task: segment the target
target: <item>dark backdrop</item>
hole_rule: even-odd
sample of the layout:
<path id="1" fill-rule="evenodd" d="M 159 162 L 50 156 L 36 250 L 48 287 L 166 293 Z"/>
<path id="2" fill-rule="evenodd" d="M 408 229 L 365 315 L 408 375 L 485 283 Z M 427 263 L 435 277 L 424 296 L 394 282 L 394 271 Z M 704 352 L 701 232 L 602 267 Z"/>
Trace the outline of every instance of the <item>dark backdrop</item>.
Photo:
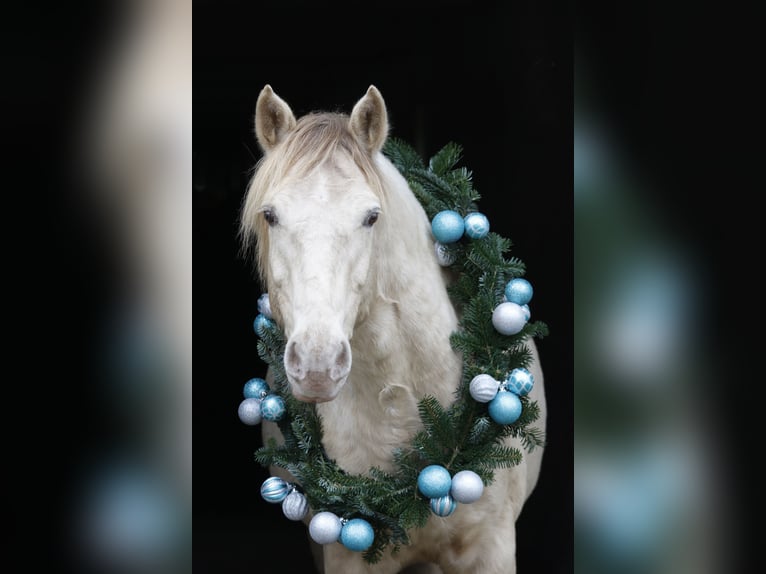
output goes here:
<path id="1" fill-rule="evenodd" d="M 246 427 L 235 414 L 246 379 L 266 373 L 255 352 L 256 338 L 251 328 L 260 289 L 249 263 L 239 257 L 236 233 L 238 212 L 251 169 L 260 155 L 252 133 L 253 108 L 260 89 L 268 82 L 298 115 L 320 109 L 349 111 L 371 83 L 379 87 L 388 107 L 392 135 L 410 141 L 427 158 L 451 140 L 464 146 L 464 165 L 473 171 L 475 188 L 482 194 L 480 209 L 487 214 L 494 230 L 514 240 L 512 255 L 524 259 L 535 293 L 531 306 L 534 319 L 548 323 L 551 334 L 538 342 L 549 402 L 548 443 L 540 479 L 518 522 L 518 560 L 520 572 L 572 572 L 572 283 L 573 268 L 572 169 L 573 77 L 571 18 L 567 8 L 546 2 L 398 2 L 339 5 L 218 1 L 194 2 L 194 275 L 195 371 L 194 422 L 195 440 L 194 561 L 197 573 L 272 572 L 289 562 L 300 572 L 311 572 L 305 526 L 285 520 L 279 507 L 262 502 L 258 487 L 268 475 L 252 458 L 260 443 L 259 427 Z"/>

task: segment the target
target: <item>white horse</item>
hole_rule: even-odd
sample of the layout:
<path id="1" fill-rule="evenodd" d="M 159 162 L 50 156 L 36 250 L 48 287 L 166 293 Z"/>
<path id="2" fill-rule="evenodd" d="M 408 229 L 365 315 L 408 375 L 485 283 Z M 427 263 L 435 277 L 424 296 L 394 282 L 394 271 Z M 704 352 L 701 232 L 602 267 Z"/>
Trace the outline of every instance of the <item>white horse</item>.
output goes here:
<path id="1" fill-rule="evenodd" d="M 392 450 L 408 444 L 420 425 L 417 401 L 429 394 L 448 406 L 461 379 L 461 357 L 451 348 L 449 336 L 458 327 L 458 317 L 447 293 L 447 276 L 436 260 L 429 218 L 397 168 L 381 152 L 389 131 L 385 101 L 373 85 L 355 105 L 351 114 L 311 113 L 297 120 L 287 103 L 266 84 L 258 98 L 255 117 L 256 138 L 264 153 L 249 187 L 242 211 L 242 233 L 256 243 L 257 266 L 269 295 L 272 314 L 287 338 L 284 365 L 292 394 L 300 400 L 314 403 L 324 426 L 323 444 L 329 457 L 348 473 L 365 474 L 373 466 L 392 471 Z M 538 447 L 514 468 L 496 470 L 495 480 L 477 503 L 462 505 L 450 518 L 431 517 L 426 527 L 409 532 L 411 542 L 397 553 L 385 552 L 380 562 L 371 565 L 339 543 L 314 548 L 319 568 L 328 574 L 380 573 L 423 571 L 450 574 L 507 574 L 516 572 L 515 523 L 538 478 L 543 450 Z M 534 342 L 528 339 L 535 385 L 529 397 L 541 407 L 537 427 L 544 431 L 546 414 L 542 375 Z M 264 422 L 264 439 L 280 434 L 275 424 Z M 272 473 L 294 481 L 283 469 L 273 468 Z"/>

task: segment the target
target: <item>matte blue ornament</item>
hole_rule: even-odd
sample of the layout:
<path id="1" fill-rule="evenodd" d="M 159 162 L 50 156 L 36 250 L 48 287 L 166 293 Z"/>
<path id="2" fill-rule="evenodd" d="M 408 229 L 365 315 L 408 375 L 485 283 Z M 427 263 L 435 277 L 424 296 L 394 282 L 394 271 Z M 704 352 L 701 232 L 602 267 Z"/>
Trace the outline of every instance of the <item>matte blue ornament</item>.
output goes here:
<path id="1" fill-rule="evenodd" d="M 261 399 L 270 392 L 270 388 L 265 380 L 261 378 L 253 378 L 245 383 L 243 390 L 244 398 L 250 398 Z"/>
<path id="2" fill-rule="evenodd" d="M 257 306 L 258 312 L 266 317 L 266 318 L 271 319 L 273 318 L 270 305 L 270 301 L 268 293 L 262 293 L 259 297 L 257 301 Z"/>
<path id="3" fill-rule="evenodd" d="M 263 314 L 259 313 L 256 317 L 253 324 L 254 330 L 258 336 L 263 337 L 266 329 L 270 329 L 275 325 L 274 321 Z"/>
<path id="4" fill-rule="evenodd" d="M 432 498 L 430 501 L 431 510 L 437 515 L 443 517 L 449 516 L 455 511 L 457 504 L 453 498 L 449 494 L 438 498 Z"/>
<path id="5" fill-rule="evenodd" d="M 270 477 L 263 482 L 260 491 L 264 500 L 271 503 L 281 503 L 286 497 L 290 490 L 289 484 L 279 477 Z"/>
<path id="6" fill-rule="evenodd" d="M 238 408 L 238 415 L 241 421 L 245 424 L 251 426 L 259 424 L 262 418 L 261 403 L 261 399 L 251 398 L 245 398 L 240 404 Z"/>
<path id="7" fill-rule="evenodd" d="M 431 226 L 433 235 L 436 240 L 442 244 L 453 243 L 457 241 L 462 237 L 465 228 L 464 221 L 458 212 L 451 210 L 446 210 L 438 213 L 434 216 Z"/>
<path id="8" fill-rule="evenodd" d="M 343 525 L 340 519 L 334 513 L 327 511 L 323 511 L 314 515 L 309 524 L 309 532 L 312 539 L 319 544 L 329 544 L 338 541 Z"/>
<path id="9" fill-rule="evenodd" d="M 449 471 L 441 465 L 429 465 L 420 471 L 417 481 L 418 488 L 422 494 L 428 498 L 438 498 L 449 494 L 451 486 L 451 479 Z"/>
<path id="10" fill-rule="evenodd" d="M 505 389 L 516 394 L 521 396 L 526 395 L 532 390 L 534 383 L 534 377 L 527 369 L 521 368 L 514 368 L 511 372 L 504 384 Z"/>
<path id="11" fill-rule="evenodd" d="M 261 402 L 261 412 L 263 419 L 274 422 L 280 420 L 285 413 L 285 405 L 284 401 L 280 396 L 271 394 L 265 397 Z"/>
<path id="12" fill-rule="evenodd" d="M 484 237 L 489 233 L 490 227 L 489 221 L 484 214 L 477 212 L 473 212 L 466 215 L 464 219 L 465 234 L 472 239 L 480 239 Z"/>
<path id="13" fill-rule="evenodd" d="M 340 540 L 343 545 L 350 550 L 360 552 L 367 550 L 372 544 L 374 540 L 374 532 L 372 527 L 366 520 L 359 518 L 355 518 L 346 522 L 342 527 L 340 535 Z"/>
<path id="14" fill-rule="evenodd" d="M 533 289 L 531 284 L 525 278 L 514 278 L 507 283 L 505 289 L 505 296 L 507 301 L 523 305 L 529 303 L 533 294 Z"/>
<path id="15" fill-rule="evenodd" d="M 497 393 L 495 398 L 489 403 L 489 415 L 496 423 L 506 425 L 514 423 L 519 418 L 522 408 L 521 401 L 517 395 L 508 391 L 502 390 Z"/>

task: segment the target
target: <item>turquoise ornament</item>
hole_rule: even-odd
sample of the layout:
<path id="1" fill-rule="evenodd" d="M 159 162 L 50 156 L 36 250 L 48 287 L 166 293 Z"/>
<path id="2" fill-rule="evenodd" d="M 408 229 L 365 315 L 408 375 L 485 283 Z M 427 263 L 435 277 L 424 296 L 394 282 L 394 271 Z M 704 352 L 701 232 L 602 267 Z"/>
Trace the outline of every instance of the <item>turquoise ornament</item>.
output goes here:
<path id="1" fill-rule="evenodd" d="M 466 215 L 464 219 L 465 234 L 472 239 L 480 239 L 484 237 L 489 233 L 490 225 L 488 218 L 484 214 L 477 212 L 473 212 Z"/>
<path id="2" fill-rule="evenodd" d="M 324 511 L 316 514 L 311 520 L 309 526 L 309 532 L 312 539 L 315 542 L 322 545 L 337 542 L 340 536 L 343 525 L 339 517 L 328 511 Z"/>
<path id="3" fill-rule="evenodd" d="M 342 527 L 340 537 L 341 543 L 349 550 L 360 552 L 367 550 L 372 544 L 374 540 L 374 532 L 372 527 L 366 520 L 359 518 L 348 520 Z"/>
<path id="4" fill-rule="evenodd" d="M 505 289 L 505 296 L 507 301 L 522 305 L 528 304 L 532 297 L 533 293 L 532 285 L 525 278 L 514 278 L 507 283 Z"/>
<path id="5" fill-rule="evenodd" d="M 273 503 L 280 503 L 286 498 L 290 490 L 290 485 L 282 479 L 278 477 L 270 477 L 263 482 L 260 490 L 262 498 L 268 502 Z"/>
<path id="6" fill-rule="evenodd" d="M 531 317 L 531 312 L 528 304 L 523 304 L 525 305 L 521 305 L 522 310 L 524 311 L 525 319 L 528 323 Z"/>
<path id="7" fill-rule="evenodd" d="M 418 488 L 421 493 L 428 498 L 438 498 L 449 494 L 451 486 L 451 479 L 449 471 L 441 465 L 430 465 L 422 469 L 418 476 L 417 483 Z"/>
<path id="8" fill-rule="evenodd" d="M 515 394 L 505 390 L 500 390 L 495 397 L 489 404 L 489 415 L 498 424 L 506 425 L 514 423 L 519 417 L 521 413 L 522 407 L 519 397 Z"/>
<path id="9" fill-rule="evenodd" d="M 516 368 L 513 369 L 504 383 L 505 389 L 520 396 L 527 395 L 532 390 L 534 383 L 534 377 L 526 368 Z"/>
<path id="10" fill-rule="evenodd" d="M 280 396 L 271 394 L 265 397 L 261 402 L 261 412 L 263 419 L 274 422 L 279 420 L 284 416 L 286 409 L 284 401 Z"/>
<path id="11" fill-rule="evenodd" d="M 264 379 L 260 378 L 253 378 L 245 383 L 243 390 L 244 397 L 247 398 L 261 399 L 270 392 L 270 388 Z"/>
<path id="12" fill-rule="evenodd" d="M 452 484 L 450 492 L 451 497 L 457 502 L 467 504 L 473 503 L 479 499 L 483 493 L 484 485 L 482 480 L 478 474 L 469 470 L 464 470 L 455 474 L 452 479 Z"/>
<path id="13" fill-rule="evenodd" d="M 430 506 L 433 513 L 441 517 L 445 517 L 450 515 L 455 511 L 457 504 L 455 500 L 449 495 L 447 495 L 437 498 L 432 498 L 430 501 Z"/>
<path id="14" fill-rule="evenodd" d="M 260 337 L 264 336 L 266 330 L 273 328 L 275 324 L 273 320 L 269 318 L 265 315 L 261 313 L 259 313 L 254 320 L 253 325 L 254 330 L 256 334 Z"/>
<path id="15" fill-rule="evenodd" d="M 252 426 L 259 424 L 262 418 L 261 403 L 261 399 L 251 398 L 247 398 L 240 402 L 238 409 L 238 415 L 241 421 L 242 422 L 247 425 Z"/>
<path id="16" fill-rule="evenodd" d="M 445 210 L 436 214 L 432 220 L 432 233 L 437 242 L 444 244 L 457 242 L 463 235 L 465 227 L 463 219 L 458 212 L 451 210 Z"/>

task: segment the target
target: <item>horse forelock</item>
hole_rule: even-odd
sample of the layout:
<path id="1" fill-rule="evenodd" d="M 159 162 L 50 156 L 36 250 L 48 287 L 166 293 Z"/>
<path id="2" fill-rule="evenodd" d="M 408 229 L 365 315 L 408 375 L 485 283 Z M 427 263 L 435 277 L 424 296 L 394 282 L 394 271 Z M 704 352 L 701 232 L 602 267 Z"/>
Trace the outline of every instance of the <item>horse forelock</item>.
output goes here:
<path id="1" fill-rule="evenodd" d="M 370 187 L 380 200 L 385 210 L 386 195 L 382 176 L 373 159 L 349 129 L 349 116 L 338 113 L 311 113 L 300 118 L 295 128 L 275 147 L 258 161 L 246 193 L 240 220 L 240 235 L 246 256 L 251 256 L 255 249 L 255 263 L 263 286 L 268 285 L 268 225 L 259 214 L 262 207 L 267 204 L 269 197 L 287 181 L 307 178 L 324 166 L 336 167 L 336 158 L 340 155 L 349 158 L 360 171 Z"/>

